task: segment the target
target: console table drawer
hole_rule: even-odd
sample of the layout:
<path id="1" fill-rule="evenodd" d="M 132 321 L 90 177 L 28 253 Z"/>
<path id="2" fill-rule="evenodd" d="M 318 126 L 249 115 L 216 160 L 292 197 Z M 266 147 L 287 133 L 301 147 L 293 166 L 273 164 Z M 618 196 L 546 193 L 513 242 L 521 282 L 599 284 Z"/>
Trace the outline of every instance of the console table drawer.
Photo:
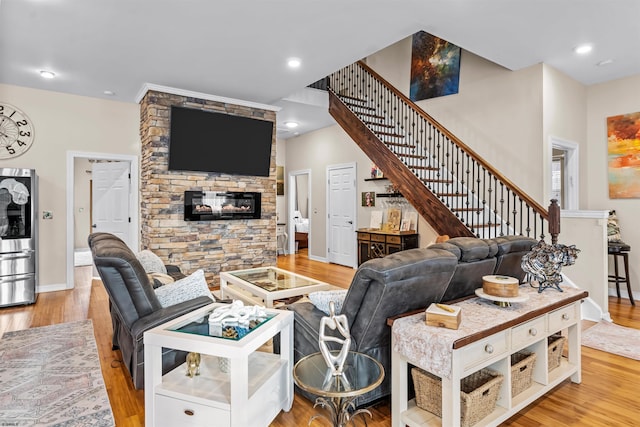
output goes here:
<path id="1" fill-rule="evenodd" d="M 387 243 L 400 244 L 401 244 L 401 240 L 400 236 L 387 236 Z"/>
<path id="2" fill-rule="evenodd" d="M 538 340 L 545 334 L 546 330 L 545 317 L 543 316 L 527 322 L 512 329 L 512 347 L 517 348 L 525 346 Z"/>
<path id="3" fill-rule="evenodd" d="M 370 239 L 372 241 L 381 242 L 385 242 L 385 236 L 383 235 L 371 234 Z"/>
<path id="4" fill-rule="evenodd" d="M 215 419 L 215 426 L 227 427 L 230 426 L 230 412 L 221 409 L 160 395 L 156 395 L 156 426 L 210 426 Z"/>
<path id="5" fill-rule="evenodd" d="M 562 329 L 575 323 L 579 317 L 578 313 L 579 307 L 579 303 L 575 303 L 549 313 L 549 332 L 553 333 L 558 331 Z"/>
<path id="6" fill-rule="evenodd" d="M 503 331 L 476 342 L 465 347 L 465 354 L 464 369 L 466 370 L 489 359 L 506 352 L 508 348 L 507 331 Z"/>

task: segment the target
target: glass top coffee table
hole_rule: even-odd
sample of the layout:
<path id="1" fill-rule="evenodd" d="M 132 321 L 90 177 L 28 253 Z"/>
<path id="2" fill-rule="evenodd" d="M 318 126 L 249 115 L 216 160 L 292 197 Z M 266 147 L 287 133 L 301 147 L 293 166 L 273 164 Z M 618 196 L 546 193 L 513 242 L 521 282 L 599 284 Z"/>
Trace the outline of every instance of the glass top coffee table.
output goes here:
<path id="1" fill-rule="evenodd" d="M 339 288 L 329 284 L 295 273 L 275 267 L 262 267 L 258 268 L 223 272 L 220 275 L 220 290 L 222 298 L 230 297 L 235 299 L 239 299 L 248 304 L 263 305 L 269 308 L 274 307 L 274 302 L 278 300 L 305 295 L 312 292 Z"/>

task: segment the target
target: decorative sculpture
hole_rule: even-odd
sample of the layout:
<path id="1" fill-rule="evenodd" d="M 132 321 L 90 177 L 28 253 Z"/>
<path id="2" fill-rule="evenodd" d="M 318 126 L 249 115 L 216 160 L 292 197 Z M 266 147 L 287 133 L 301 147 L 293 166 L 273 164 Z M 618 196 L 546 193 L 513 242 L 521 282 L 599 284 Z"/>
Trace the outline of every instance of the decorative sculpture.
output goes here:
<path id="1" fill-rule="evenodd" d="M 531 251 L 523 256 L 521 264 L 522 268 L 528 275 L 532 282 L 538 282 L 538 293 L 548 288 L 554 288 L 561 292 L 563 290 L 558 286 L 562 280 L 561 272 L 562 266 L 568 266 L 574 264 L 580 250 L 574 245 L 569 246 L 562 244 L 547 244 L 544 240 L 540 240 L 537 244 L 532 247 Z"/>
<path id="2" fill-rule="evenodd" d="M 333 376 L 342 375 L 344 365 L 350 346 L 351 341 L 347 315 L 335 315 L 335 303 L 330 300 L 329 307 L 330 315 L 322 318 L 320 324 L 319 347 L 328 367 L 331 368 Z M 327 342 L 335 342 L 343 345 L 335 356 L 329 349 Z M 326 333 L 327 327 L 333 330 L 337 330 L 344 338 L 340 338 Z"/>
<path id="3" fill-rule="evenodd" d="M 196 376 L 200 375 L 201 354 L 196 352 L 189 352 L 186 357 L 186 363 L 187 371 L 186 375 L 192 378 Z"/>
<path id="4" fill-rule="evenodd" d="M 208 322 L 209 324 L 209 335 L 214 336 L 236 339 L 242 337 L 239 331 L 247 331 L 263 321 L 268 317 L 264 306 L 245 306 L 241 300 L 236 300 L 232 303 L 216 308 L 209 316 Z"/>

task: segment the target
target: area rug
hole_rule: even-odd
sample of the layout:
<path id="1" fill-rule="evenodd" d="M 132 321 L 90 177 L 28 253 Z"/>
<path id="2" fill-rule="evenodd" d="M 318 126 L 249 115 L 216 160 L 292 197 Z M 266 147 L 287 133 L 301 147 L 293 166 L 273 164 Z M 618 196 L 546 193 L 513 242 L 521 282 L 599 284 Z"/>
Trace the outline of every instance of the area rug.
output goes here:
<path id="1" fill-rule="evenodd" d="M 5 333 L 0 340 L 0 426 L 21 426 L 110 427 L 115 425 L 101 370 L 91 319 Z"/>
<path id="2" fill-rule="evenodd" d="M 615 354 L 640 361 L 640 330 L 621 326 L 610 322 L 602 321 L 582 332 L 582 345 L 603 351 Z"/>

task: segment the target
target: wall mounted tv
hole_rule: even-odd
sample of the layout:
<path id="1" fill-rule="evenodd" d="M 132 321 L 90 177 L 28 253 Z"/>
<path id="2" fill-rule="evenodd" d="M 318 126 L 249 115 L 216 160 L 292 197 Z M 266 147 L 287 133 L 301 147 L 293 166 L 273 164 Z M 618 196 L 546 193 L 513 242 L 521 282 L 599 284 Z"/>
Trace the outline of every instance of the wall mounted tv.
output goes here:
<path id="1" fill-rule="evenodd" d="M 273 130 L 273 122 L 257 119 L 181 107 L 172 106 L 170 120 L 169 160 L 168 169 L 174 171 L 195 171 L 254 176 L 269 176 Z"/>

